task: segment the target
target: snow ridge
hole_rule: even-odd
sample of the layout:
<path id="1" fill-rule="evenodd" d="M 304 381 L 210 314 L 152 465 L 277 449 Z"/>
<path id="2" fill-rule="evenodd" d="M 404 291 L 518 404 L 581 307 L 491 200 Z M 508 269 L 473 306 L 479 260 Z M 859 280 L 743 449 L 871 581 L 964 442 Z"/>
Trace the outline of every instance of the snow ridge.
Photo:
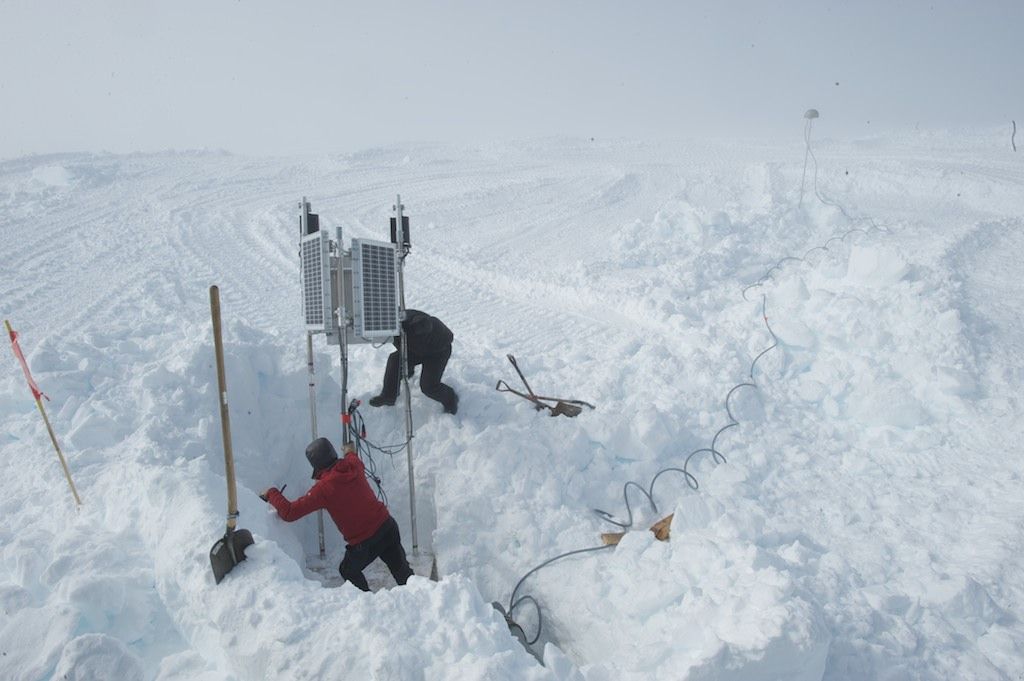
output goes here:
<path id="1" fill-rule="evenodd" d="M 0 676 L 13 679 L 94 678 L 219 681 L 268 678 L 521 679 L 1005 679 L 1024 654 L 1024 497 L 1016 445 L 1023 435 L 1018 304 L 1024 167 L 973 137 L 932 135 L 822 145 L 820 182 L 852 208 L 798 200 L 802 147 L 549 141 L 481 147 L 406 146 L 322 159 L 255 159 L 219 154 L 57 155 L 0 162 L 0 237 L 8 245 L 0 305 L 19 333 L 85 504 L 77 513 L 13 356 L 0 363 L 0 456 L 10 463 L 0 481 Z M 436 553 L 442 578 L 364 595 L 351 587 L 325 588 L 307 565 L 316 551 L 315 521 L 284 524 L 256 495 L 272 483 L 302 492 L 310 482 L 302 451 L 309 437 L 304 331 L 299 317 L 294 203 L 308 195 L 326 225 L 340 224 L 348 236 L 381 238 L 395 193 L 401 193 L 413 222 L 414 244 L 406 272 L 409 304 L 440 316 L 456 333 L 447 379 L 463 396 L 455 419 L 415 391 L 417 514 L 424 549 Z M 607 524 L 589 511 L 623 495 L 623 480 L 648 480 L 679 465 L 700 485 L 657 485 L 657 513 L 632 490 L 624 512 L 638 529 L 674 510 L 671 542 L 632 530 L 614 550 L 562 559 L 530 576 L 527 585 L 543 608 L 542 667 L 511 635 L 490 601 L 512 602 L 517 581 L 533 567 L 570 548 L 594 546 Z M 206 554 L 223 531 L 226 496 L 206 292 L 212 282 L 221 288 L 242 525 L 257 537 L 247 560 L 214 586 Z M 508 373 L 508 353 L 515 353 L 535 389 L 588 400 L 598 408 L 573 419 L 552 419 L 490 388 Z M 362 346 L 352 350 L 352 396 L 376 394 L 387 352 Z M 336 424 L 335 351 L 316 348 L 318 421 Z M 408 542 L 409 505 L 404 461 L 378 462 L 392 509 Z M 405 424 L 397 410 L 362 411 L 374 442 L 403 441 Z M 707 447 L 729 452 L 729 464 L 679 454 Z M 328 567 L 340 561 L 342 539 L 328 533 Z M 530 608 L 515 612 L 528 633 L 538 629 Z M 765 314 L 773 345 L 750 321 Z M 757 367 L 757 390 L 735 388 Z"/>

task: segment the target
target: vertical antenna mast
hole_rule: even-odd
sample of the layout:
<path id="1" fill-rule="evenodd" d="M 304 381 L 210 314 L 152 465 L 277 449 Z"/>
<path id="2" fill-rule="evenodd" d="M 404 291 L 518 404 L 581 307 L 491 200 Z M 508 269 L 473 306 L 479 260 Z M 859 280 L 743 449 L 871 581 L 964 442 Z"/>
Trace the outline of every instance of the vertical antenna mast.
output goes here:
<path id="1" fill-rule="evenodd" d="M 797 206 L 802 206 L 802 201 L 804 193 L 804 189 L 808 157 L 812 155 L 811 152 L 810 141 L 811 131 L 813 124 L 813 120 L 819 117 L 818 111 L 814 109 L 810 109 L 805 112 L 804 117 L 806 120 L 804 137 L 806 146 L 805 153 L 805 158 L 800 190 L 800 198 Z M 815 168 L 817 168 L 817 163 L 815 159 Z"/>
<path id="2" fill-rule="evenodd" d="M 314 360 L 312 340 L 313 334 L 307 330 L 307 363 L 309 378 L 309 397 L 312 441 L 318 439 L 318 431 L 316 413 L 316 402 L 314 368 Z M 319 548 L 319 559 L 325 560 L 326 554 L 323 513 L 322 509 L 318 510 L 317 517 Z"/>
<path id="3" fill-rule="evenodd" d="M 349 426 L 351 419 L 348 409 L 347 401 L 348 375 L 348 349 L 347 311 L 345 307 L 344 288 L 344 257 L 342 234 L 342 230 L 339 225 L 336 229 L 336 240 L 338 251 L 338 261 L 336 291 L 336 295 L 338 303 L 336 310 L 339 339 L 339 347 L 341 366 L 341 400 L 340 415 L 342 426 L 342 441 L 344 445 L 350 444 L 351 438 Z"/>
<path id="4" fill-rule="evenodd" d="M 408 381 L 408 369 L 407 340 L 404 325 L 400 325 L 401 331 L 401 372 L 403 392 L 405 399 L 406 443 L 409 484 L 412 550 L 415 555 L 419 552 L 416 514 L 414 466 L 413 463 L 413 429 L 411 405 L 411 396 Z M 404 321 L 405 312 L 404 285 L 404 266 L 406 237 L 403 221 L 403 207 L 400 196 L 397 194 L 394 209 L 396 214 L 395 221 L 395 246 L 401 253 L 398 264 L 399 308 Z"/>
<path id="5" fill-rule="evenodd" d="M 318 436 L 318 431 L 316 414 L 315 375 L 314 359 L 312 341 L 313 332 L 307 327 L 307 364 L 309 379 L 309 395 L 311 430 L 312 440 L 316 440 Z M 303 238 L 310 234 L 310 204 L 304 195 L 300 204 L 300 245 Z M 319 557 L 321 561 L 326 560 L 325 534 L 324 527 L 323 510 L 318 510 L 317 515 Z M 307 305 L 311 301 L 305 300 L 303 305 Z M 300 246 L 300 262 L 302 258 L 302 252 Z M 304 271 L 301 276 L 307 276 Z"/>

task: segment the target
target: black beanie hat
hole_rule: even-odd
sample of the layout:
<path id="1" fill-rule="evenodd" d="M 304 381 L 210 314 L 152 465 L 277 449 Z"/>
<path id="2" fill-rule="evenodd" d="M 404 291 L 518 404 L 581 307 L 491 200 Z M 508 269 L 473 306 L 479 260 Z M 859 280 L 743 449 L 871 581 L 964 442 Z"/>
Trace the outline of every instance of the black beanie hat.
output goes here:
<path id="1" fill-rule="evenodd" d="M 306 456 L 313 469 L 313 478 L 315 479 L 318 473 L 334 464 L 338 459 L 337 453 L 333 446 L 327 438 L 318 438 L 308 445 L 306 449 Z"/>

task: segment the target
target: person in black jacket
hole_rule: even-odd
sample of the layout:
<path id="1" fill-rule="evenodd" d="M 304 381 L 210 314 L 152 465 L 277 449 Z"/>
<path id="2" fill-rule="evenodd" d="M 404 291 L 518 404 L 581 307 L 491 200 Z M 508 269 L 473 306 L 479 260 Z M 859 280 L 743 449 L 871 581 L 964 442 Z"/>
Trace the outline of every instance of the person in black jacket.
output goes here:
<path id="1" fill-rule="evenodd" d="M 417 310 L 407 309 L 402 323 L 408 343 L 407 352 L 408 371 L 410 376 L 416 366 L 421 366 L 420 385 L 423 394 L 441 403 L 446 413 L 456 414 L 459 400 L 453 388 L 440 381 L 451 354 L 453 334 L 449 328 L 437 318 Z M 395 404 L 399 391 L 401 336 L 396 336 L 392 341 L 398 349 L 389 356 L 385 372 L 381 393 L 368 401 L 370 405 L 376 407 Z"/>

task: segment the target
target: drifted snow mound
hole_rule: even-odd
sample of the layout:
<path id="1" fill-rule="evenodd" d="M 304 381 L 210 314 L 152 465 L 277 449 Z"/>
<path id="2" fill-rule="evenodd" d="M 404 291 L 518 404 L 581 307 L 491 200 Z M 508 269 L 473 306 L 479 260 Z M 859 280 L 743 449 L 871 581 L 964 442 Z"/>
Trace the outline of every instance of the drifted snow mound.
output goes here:
<path id="1" fill-rule="evenodd" d="M 755 508 L 748 514 L 725 513 L 715 504 L 690 495 L 676 507 L 671 542 L 660 542 L 647 530 L 630 531 L 613 551 L 595 559 L 586 567 L 566 564 L 547 579 L 570 580 L 577 593 L 569 600 L 547 593 L 554 613 L 551 624 L 560 645 L 571 654 L 590 663 L 582 669 L 588 679 L 761 680 L 812 681 L 821 680 L 831 639 L 823 614 L 813 598 L 798 585 L 799 577 L 785 561 L 757 544 L 764 525 Z M 589 622 L 586 636 L 575 636 L 572 628 L 560 626 L 576 619 Z"/>
<path id="2" fill-rule="evenodd" d="M 239 524 L 256 538 L 246 557 L 219 585 L 214 583 L 209 558 L 210 547 L 225 531 L 226 491 L 209 326 L 150 340 L 155 356 L 127 343 L 108 353 L 103 338 L 67 342 L 62 353 L 39 361 L 48 384 L 66 381 L 93 387 L 58 415 L 59 426 L 76 423 L 67 439 L 75 448 L 71 463 L 85 503 L 66 517 L 45 505 L 19 509 L 19 522 L 0 530 L 0 564 L 17 569 L 0 571 L 0 680 L 119 681 L 210 679 L 354 678 L 373 679 L 555 679 L 513 639 L 504 621 L 466 578 L 451 576 L 438 583 L 416 576 L 406 586 L 367 595 L 348 585 L 329 589 L 304 575 L 304 541 L 316 518 L 285 524 L 256 494 L 266 486 L 287 481 L 299 493 L 309 485 L 309 470 L 302 454 L 309 424 L 302 369 L 279 361 L 287 353 L 273 338 L 242 323 L 227 324 L 225 350 L 238 479 Z M 132 404 L 137 412 L 108 428 L 91 427 L 119 404 Z M 27 437 L 8 444 L 9 455 L 29 459 L 36 451 Z M 21 488 L 29 488 L 36 473 L 28 465 L 11 472 Z M 20 435 L 28 425 L 28 414 L 17 414 L 14 431 Z M 13 501 L 3 500 L 0 509 L 14 515 Z"/>
<path id="3" fill-rule="evenodd" d="M 121 681 L 143 681 L 145 675 L 138 659 L 120 640 L 101 634 L 87 634 L 74 639 L 65 646 L 55 671 L 54 679 L 73 681 L 108 681 L 114 679 Z"/>
<path id="4" fill-rule="evenodd" d="M 207 553 L 212 542 L 223 532 L 220 452 L 215 448 L 206 455 L 210 468 L 185 464 L 164 473 L 181 477 L 180 486 L 208 494 L 183 507 L 180 495 L 145 495 L 142 518 L 178 517 L 179 524 L 159 534 L 156 524 L 143 534 L 155 537 L 156 585 L 190 643 L 208 659 L 223 659 L 226 667 L 243 679 L 308 678 L 469 678 L 552 679 L 511 637 L 504 622 L 468 580 L 454 576 L 437 583 L 416 576 L 404 587 L 367 595 L 348 584 L 329 590 L 303 575 L 304 551 L 301 547 L 302 523 L 286 524 L 255 495 L 270 479 L 290 482 L 298 494 L 310 484 L 301 446 L 282 446 L 283 440 L 259 444 L 257 430 L 236 450 L 249 461 L 239 467 L 240 525 L 253 532 L 255 544 L 247 550 L 247 557 L 220 585 L 213 585 Z M 232 403 L 240 418 L 231 424 L 248 422 L 269 432 L 301 433 L 296 442 L 305 443 L 306 418 L 299 418 L 307 396 L 300 390 L 288 391 L 282 386 L 302 377 L 269 359 L 276 354 L 267 350 L 268 338 L 242 325 L 236 325 L 227 338 L 226 359 L 239 399 Z M 190 381 L 211 350 L 204 343 L 182 364 L 183 375 L 165 375 L 151 386 L 142 380 L 142 397 L 157 409 L 182 415 L 145 432 L 148 443 L 170 442 L 174 431 L 185 425 L 184 412 L 160 405 L 180 394 L 174 384 Z M 201 442 L 211 434 L 182 429 L 180 437 Z M 211 398 L 212 385 L 195 386 L 195 394 Z"/>

